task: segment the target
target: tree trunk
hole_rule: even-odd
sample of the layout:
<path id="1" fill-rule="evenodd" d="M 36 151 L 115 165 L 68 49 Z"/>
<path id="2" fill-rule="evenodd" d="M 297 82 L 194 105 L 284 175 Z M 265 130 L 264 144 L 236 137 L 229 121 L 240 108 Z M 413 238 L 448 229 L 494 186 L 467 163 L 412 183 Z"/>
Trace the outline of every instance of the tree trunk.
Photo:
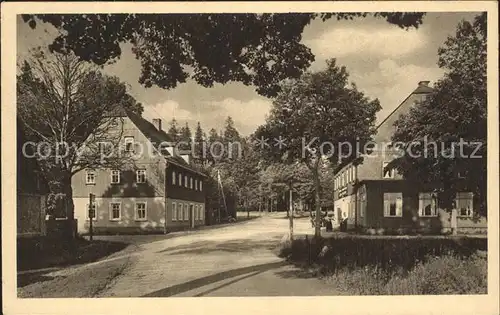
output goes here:
<path id="1" fill-rule="evenodd" d="M 290 241 L 293 241 L 293 200 L 293 196 L 292 185 L 290 185 L 289 200 L 289 211 L 288 209 L 289 215 L 289 227 Z"/>
<path id="2" fill-rule="evenodd" d="M 458 234 L 457 219 L 457 215 L 458 215 L 457 211 L 458 211 L 456 207 L 455 207 L 450 211 L 450 215 L 451 223 L 450 221 L 452 235 L 456 235 Z"/>
<path id="3" fill-rule="evenodd" d="M 315 211 L 316 215 L 315 222 L 315 237 L 320 237 L 321 235 L 321 212 L 320 195 L 320 191 L 321 187 L 320 182 L 319 175 L 316 167 L 316 169 L 313 173 L 315 192 Z"/>
<path id="4" fill-rule="evenodd" d="M 65 206 L 66 214 L 68 225 L 68 233 L 67 237 L 72 240 L 75 236 L 76 232 L 74 228 L 74 205 L 73 198 L 71 181 L 72 177 L 71 172 L 68 171 L 63 174 L 63 178 L 62 182 L 63 186 L 63 192 L 65 195 Z"/>

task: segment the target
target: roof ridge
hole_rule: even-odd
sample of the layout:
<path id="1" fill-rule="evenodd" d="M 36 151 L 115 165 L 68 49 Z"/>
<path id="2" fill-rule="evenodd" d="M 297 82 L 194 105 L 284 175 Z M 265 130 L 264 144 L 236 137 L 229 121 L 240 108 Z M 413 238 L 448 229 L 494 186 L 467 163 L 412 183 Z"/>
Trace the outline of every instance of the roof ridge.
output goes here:
<path id="1" fill-rule="evenodd" d="M 422 86 L 419 86 L 415 89 L 393 110 L 383 119 L 381 123 L 379 123 L 375 130 L 376 132 L 398 109 L 402 107 L 402 106 L 412 95 L 417 94 L 427 94 L 434 90 L 433 89 L 429 87 L 426 87 L 430 90 L 425 91 L 422 88 Z"/>

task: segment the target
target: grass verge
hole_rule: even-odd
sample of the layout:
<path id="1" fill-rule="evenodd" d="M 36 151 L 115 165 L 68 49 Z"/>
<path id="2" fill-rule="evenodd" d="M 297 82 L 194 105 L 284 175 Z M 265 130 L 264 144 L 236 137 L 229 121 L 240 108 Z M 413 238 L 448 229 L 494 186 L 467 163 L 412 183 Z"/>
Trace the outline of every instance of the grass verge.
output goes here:
<path id="1" fill-rule="evenodd" d="M 118 276 L 123 273 L 129 262 L 129 258 L 125 258 L 107 262 L 102 264 L 86 267 L 78 271 L 51 277 L 50 274 L 38 275 L 35 282 L 22 287 L 18 288 L 18 298 L 68 298 L 91 297 L 95 297 L 105 290 L 110 283 Z"/>
<path id="2" fill-rule="evenodd" d="M 386 295 L 435 294 L 487 294 L 487 280 L 486 239 L 474 239 L 465 237 L 455 238 L 371 238 L 350 236 L 341 238 L 321 239 L 296 239 L 292 243 L 282 242 L 279 254 L 306 270 L 314 276 L 322 278 L 332 285 L 336 291 L 349 295 Z"/>
<path id="3" fill-rule="evenodd" d="M 124 249 L 128 244 L 121 242 L 116 242 L 97 240 L 91 242 L 82 238 L 75 239 L 71 244 L 44 237 L 24 239 L 18 239 L 17 244 L 17 265 L 18 271 L 33 270 L 52 267 L 59 267 L 92 262 Z"/>

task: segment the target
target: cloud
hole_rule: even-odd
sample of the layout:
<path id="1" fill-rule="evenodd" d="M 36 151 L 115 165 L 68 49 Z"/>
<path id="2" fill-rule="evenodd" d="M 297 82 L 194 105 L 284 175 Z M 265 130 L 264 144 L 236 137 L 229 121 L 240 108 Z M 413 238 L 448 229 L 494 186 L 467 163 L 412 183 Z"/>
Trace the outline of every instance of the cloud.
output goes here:
<path id="1" fill-rule="evenodd" d="M 426 36 L 417 30 L 413 29 L 408 31 L 394 27 L 386 29 L 376 29 L 357 28 L 350 26 L 338 27 L 325 32 L 317 38 L 306 41 L 305 44 L 310 47 L 315 55 L 321 58 L 342 57 L 352 55 L 369 55 L 373 57 L 375 55 L 386 57 L 400 57 L 411 53 L 425 46 L 426 42 Z"/>
<path id="2" fill-rule="evenodd" d="M 418 82 L 426 80 L 431 81 L 431 85 L 436 81 L 441 78 L 444 72 L 436 66 L 432 67 L 426 67 L 413 64 L 406 64 L 402 65 L 391 59 L 384 59 L 379 62 L 377 68 L 370 72 L 363 72 L 351 71 L 350 80 L 356 83 L 359 89 L 371 98 L 379 98 L 382 108 L 378 115 L 378 120 L 383 119 L 405 99 L 417 86 Z"/>
<path id="3" fill-rule="evenodd" d="M 235 122 L 236 127 L 242 135 L 247 135 L 253 132 L 257 126 L 264 123 L 267 114 L 268 114 L 271 107 L 271 101 L 264 98 L 256 98 L 246 101 L 244 101 L 232 98 L 227 98 L 221 101 L 207 102 L 207 105 L 215 109 L 209 113 L 204 113 L 204 119 L 212 121 L 214 125 L 221 126 L 218 128 L 223 128 L 223 124 L 227 116 L 231 116 Z"/>
<path id="4" fill-rule="evenodd" d="M 265 122 L 265 118 L 271 107 L 271 101 L 263 98 L 257 98 L 247 101 L 243 101 L 232 98 L 227 98 L 221 101 L 202 101 L 194 100 L 194 104 L 184 104 L 190 105 L 190 109 L 181 108 L 181 106 L 177 101 L 169 100 L 152 105 L 145 105 L 144 110 L 143 117 L 150 121 L 155 118 L 160 118 L 164 121 L 163 126 L 167 130 L 170 122 L 174 117 L 182 126 L 186 121 L 194 132 L 197 122 L 200 122 L 205 132 L 208 132 L 212 127 L 219 131 L 223 130 L 225 121 L 229 115 L 232 117 L 239 132 L 245 136 L 254 132 L 257 126 Z M 199 111 L 203 108 L 203 112 Z"/>
<path id="5" fill-rule="evenodd" d="M 143 117 L 149 120 L 156 118 L 161 118 L 167 122 L 171 121 L 174 116 L 176 120 L 183 121 L 188 120 L 192 118 L 192 113 L 185 109 L 181 109 L 179 103 L 175 101 L 171 100 L 166 100 L 166 101 L 152 105 L 145 105 L 144 110 Z"/>

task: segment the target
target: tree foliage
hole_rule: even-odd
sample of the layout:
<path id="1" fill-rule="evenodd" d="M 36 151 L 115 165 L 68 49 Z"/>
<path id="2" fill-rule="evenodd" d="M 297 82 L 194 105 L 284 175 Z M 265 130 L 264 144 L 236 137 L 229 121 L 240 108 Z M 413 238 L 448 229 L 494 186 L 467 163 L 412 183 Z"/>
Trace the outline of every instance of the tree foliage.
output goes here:
<path id="1" fill-rule="evenodd" d="M 473 22 L 463 21 L 459 24 L 455 35 L 448 38 L 439 51 L 439 66 L 445 70 L 445 76 L 435 84 L 434 93 L 421 103 L 411 109 L 409 113 L 401 117 L 395 124 L 397 130 L 393 137 L 394 141 L 406 142 L 406 149 L 411 143 L 416 144 L 411 148 L 412 155 L 406 154 L 395 160 L 391 165 L 408 178 L 412 178 L 429 183 L 437 183 L 440 191 L 440 203 L 446 209 L 451 209 L 454 194 L 464 182 L 457 179 L 457 175 L 467 173 L 465 185 L 483 199 L 482 192 L 486 191 L 487 109 L 486 45 L 487 41 L 486 30 L 486 12 L 475 18 Z"/>
<path id="2" fill-rule="evenodd" d="M 254 136 L 262 142 L 262 155 L 273 161 L 289 163 L 303 163 L 310 171 L 314 182 L 316 212 L 318 220 L 320 213 L 321 189 L 320 167 L 327 161 L 336 165 L 341 157 L 358 153 L 352 151 L 358 141 L 368 140 L 375 131 L 376 112 L 381 108 L 377 99 L 369 100 L 358 90 L 354 84 L 349 84 L 347 71 L 345 67 L 337 65 L 335 59 L 327 60 L 327 66 L 325 70 L 313 73 L 308 71 L 299 80 L 290 80 L 283 83 L 282 91 L 273 102 L 271 112 L 264 125 L 260 126 Z M 319 235 L 319 222 L 315 233 Z"/>
<path id="3" fill-rule="evenodd" d="M 39 21 L 49 23 L 59 30 L 61 34 L 48 46 L 52 52 L 71 51 L 81 59 L 101 65 L 119 58 L 122 53 L 120 43 L 131 43 L 136 57 L 141 63 L 142 68 L 139 82 L 146 87 L 156 86 L 167 89 L 173 88 L 191 78 L 203 86 L 210 87 L 215 83 L 225 83 L 232 81 L 255 86 L 258 93 L 267 96 L 276 96 L 280 89 L 279 81 L 289 78 L 299 78 L 315 59 L 311 50 L 301 42 L 303 29 L 314 19 L 346 19 L 363 18 L 370 13 L 329 13 L 257 14 L 246 13 L 242 14 L 69 14 L 62 15 L 48 14 L 23 15 L 23 20 L 35 29 Z M 400 13 L 376 12 L 371 14 L 403 28 L 416 27 L 421 24 L 423 13 Z"/>

